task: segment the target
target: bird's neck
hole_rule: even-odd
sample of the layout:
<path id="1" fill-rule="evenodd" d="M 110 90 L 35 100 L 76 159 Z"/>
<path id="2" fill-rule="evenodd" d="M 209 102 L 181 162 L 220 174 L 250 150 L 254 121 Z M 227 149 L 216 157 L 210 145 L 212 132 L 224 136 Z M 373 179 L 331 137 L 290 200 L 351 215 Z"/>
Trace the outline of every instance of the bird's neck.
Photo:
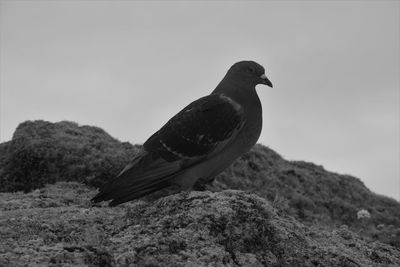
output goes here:
<path id="1" fill-rule="evenodd" d="M 250 86 L 239 81 L 224 78 L 218 85 L 215 89 L 211 94 L 223 94 L 231 98 L 240 104 L 244 102 L 249 102 L 256 106 L 261 106 L 260 101 L 257 94 L 254 86 Z"/>
<path id="2" fill-rule="evenodd" d="M 244 144 L 240 147 L 244 150 L 241 152 L 247 152 L 257 141 L 260 135 L 262 127 L 262 108 L 261 103 L 254 86 L 244 85 L 243 83 L 232 80 L 226 80 L 224 78 L 212 93 L 213 94 L 223 94 L 228 97 L 232 99 L 243 107 L 245 124 L 242 129 L 240 135 L 244 135 L 240 138 L 237 139 Z"/>

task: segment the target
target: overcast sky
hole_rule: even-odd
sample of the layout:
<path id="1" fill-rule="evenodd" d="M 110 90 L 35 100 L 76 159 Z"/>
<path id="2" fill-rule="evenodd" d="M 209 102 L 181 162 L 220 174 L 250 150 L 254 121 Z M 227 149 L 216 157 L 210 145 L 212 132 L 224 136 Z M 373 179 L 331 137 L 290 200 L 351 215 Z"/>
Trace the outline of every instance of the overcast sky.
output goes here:
<path id="1" fill-rule="evenodd" d="M 234 62 L 247 59 L 255 60 L 264 66 L 274 88 L 259 86 L 257 90 L 263 105 L 264 127 L 259 142 L 272 148 L 287 159 L 311 161 L 324 166 L 327 170 L 358 176 L 372 191 L 400 199 L 399 159 L 400 113 L 399 75 L 400 71 L 400 1 L 231 1 L 163 2 L 157 1 L 2 1 L 0 5 L 0 138 L 2 142 L 10 139 L 17 125 L 26 120 L 42 119 L 52 121 L 68 120 L 101 127 L 119 140 L 134 143 L 142 143 L 178 111 L 192 101 L 211 92 Z"/>

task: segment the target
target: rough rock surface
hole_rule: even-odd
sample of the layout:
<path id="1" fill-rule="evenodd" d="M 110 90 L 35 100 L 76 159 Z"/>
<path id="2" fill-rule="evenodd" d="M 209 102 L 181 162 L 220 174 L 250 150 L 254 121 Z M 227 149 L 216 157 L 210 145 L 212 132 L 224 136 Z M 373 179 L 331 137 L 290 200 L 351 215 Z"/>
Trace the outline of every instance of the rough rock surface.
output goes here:
<path id="1" fill-rule="evenodd" d="M 11 141 L 0 144 L 0 191 L 29 191 L 39 188 L 26 195 L 20 192 L 0 195 L 1 218 L 0 231 L 0 253 L 7 251 L 5 259 L 16 259 L 24 255 L 27 245 L 30 252 L 38 247 L 37 255 L 49 257 L 56 266 L 59 259 L 65 264 L 64 254 L 71 258 L 74 266 L 80 258 L 83 264 L 97 261 L 116 262 L 115 249 L 112 245 L 109 231 L 120 231 L 116 227 L 122 223 L 120 219 L 135 214 L 125 209 L 90 208 L 89 201 L 94 192 L 81 185 L 61 183 L 53 187 L 41 188 L 46 184 L 61 181 L 76 181 L 97 187 L 116 175 L 141 147 L 121 142 L 113 138 L 100 128 L 88 126 L 81 126 L 71 122 L 52 123 L 43 121 L 29 121 L 23 123 L 17 128 Z M 269 201 L 275 209 L 273 213 L 281 219 L 292 223 L 289 227 L 300 226 L 314 235 L 304 235 L 312 241 L 325 240 L 320 245 L 325 248 L 329 247 L 337 249 L 347 243 L 352 248 L 378 246 L 376 259 L 383 264 L 394 262 L 388 255 L 393 252 L 394 247 L 383 254 L 389 261 L 379 256 L 383 245 L 375 241 L 379 241 L 400 249 L 400 203 L 390 198 L 373 193 L 358 179 L 349 175 L 343 175 L 327 171 L 323 167 L 311 163 L 296 161 L 287 161 L 271 149 L 257 144 L 251 151 L 240 158 L 211 184 L 197 184 L 198 189 L 216 192 L 228 189 L 237 189 L 252 193 Z M 129 209 L 147 201 L 164 195 L 155 195 L 127 205 Z M 233 254 L 228 264 L 238 264 L 244 256 Z M 170 200 L 180 195 L 159 199 Z M 342 233 L 340 241 L 334 233 Z M 337 243 L 328 243 L 328 239 L 337 240 Z M 73 248 L 74 243 L 81 244 L 79 248 Z M 63 248 L 65 242 L 73 247 Z M 139 231 L 143 230 L 145 226 L 139 224 Z M 71 220 L 70 216 L 80 219 L 77 221 Z M 59 222 L 54 225 L 45 222 Z M 55 257 L 55 252 L 63 254 Z M 221 196 L 215 192 L 212 196 Z M 34 233 L 41 233 L 38 238 Z M 140 208 L 139 212 L 146 212 Z M 355 253 L 351 248 L 351 255 Z"/>
<path id="2" fill-rule="evenodd" d="M 282 215 L 266 200 L 255 195 L 233 190 L 228 190 L 221 192 L 185 192 L 161 198 L 153 202 L 136 201 L 114 208 L 103 206 L 91 207 L 88 200 L 96 192 L 79 183 L 60 183 L 26 194 L 20 193 L 0 193 L 0 266 L 347 266 L 400 266 L 400 250 L 382 243 L 365 241 L 344 227 L 331 231 L 326 231 L 303 225 L 290 216 Z"/>
<path id="3" fill-rule="evenodd" d="M 301 161 L 289 161 L 284 159 L 274 151 L 258 143 L 251 151 L 237 160 L 210 185 L 204 187 L 215 192 L 224 189 L 238 189 L 253 193 L 272 201 L 280 203 L 286 213 L 307 224 L 322 224 L 327 226 L 338 227 L 342 225 L 348 225 L 351 230 L 358 232 L 372 240 L 378 240 L 400 248 L 400 203 L 394 199 L 371 192 L 359 179 L 349 175 L 345 175 L 327 171 L 321 166 Z M 359 219 L 356 214 L 362 210 L 366 210 L 370 214 L 370 218 Z"/>
<path id="4" fill-rule="evenodd" d="M 57 123 L 53 123 L 39 120 L 40 121 L 27 121 L 19 125 L 15 131 L 11 141 L 0 144 L 0 192 L 10 192 L 21 190 L 28 192 L 34 189 L 42 187 L 48 183 L 54 183 L 58 181 L 73 181 L 84 182 L 91 185 L 100 186 L 108 179 L 117 175 L 139 149 L 139 146 L 133 146 L 128 143 L 123 143 L 113 138 L 103 130 L 97 127 L 89 126 L 80 126 L 73 122 L 62 121 Z"/>

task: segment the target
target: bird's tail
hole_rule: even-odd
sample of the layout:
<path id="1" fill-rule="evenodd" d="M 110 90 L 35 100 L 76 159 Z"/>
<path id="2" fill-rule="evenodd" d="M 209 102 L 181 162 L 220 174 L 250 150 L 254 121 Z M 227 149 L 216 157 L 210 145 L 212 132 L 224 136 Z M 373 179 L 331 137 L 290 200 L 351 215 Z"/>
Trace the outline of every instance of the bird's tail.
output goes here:
<path id="1" fill-rule="evenodd" d="M 143 151 L 136 156 L 129 165 L 127 165 L 121 173 L 114 179 L 101 188 L 99 193 L 91 200 L 94 202 L 112 200 L 108 205 L 113 206 L 135 199 L 136 199 L 166 187 L 169 185 L 168 181 L 178 173 L 181 169 L 179 161 L 170 162 L 166 161 L 154 153 Z"/>

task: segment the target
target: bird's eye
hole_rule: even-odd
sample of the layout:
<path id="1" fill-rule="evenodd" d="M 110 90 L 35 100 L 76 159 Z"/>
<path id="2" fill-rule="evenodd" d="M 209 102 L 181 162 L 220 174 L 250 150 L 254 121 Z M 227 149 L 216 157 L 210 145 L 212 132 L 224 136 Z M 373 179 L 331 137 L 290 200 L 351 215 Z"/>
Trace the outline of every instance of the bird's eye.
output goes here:
<path id="1" fill-rule="evenodd" d="M 255 71 L 256 70 L 252 67 L 251 66 L 248 70 L 249 72 L 254 73 Z"/>

